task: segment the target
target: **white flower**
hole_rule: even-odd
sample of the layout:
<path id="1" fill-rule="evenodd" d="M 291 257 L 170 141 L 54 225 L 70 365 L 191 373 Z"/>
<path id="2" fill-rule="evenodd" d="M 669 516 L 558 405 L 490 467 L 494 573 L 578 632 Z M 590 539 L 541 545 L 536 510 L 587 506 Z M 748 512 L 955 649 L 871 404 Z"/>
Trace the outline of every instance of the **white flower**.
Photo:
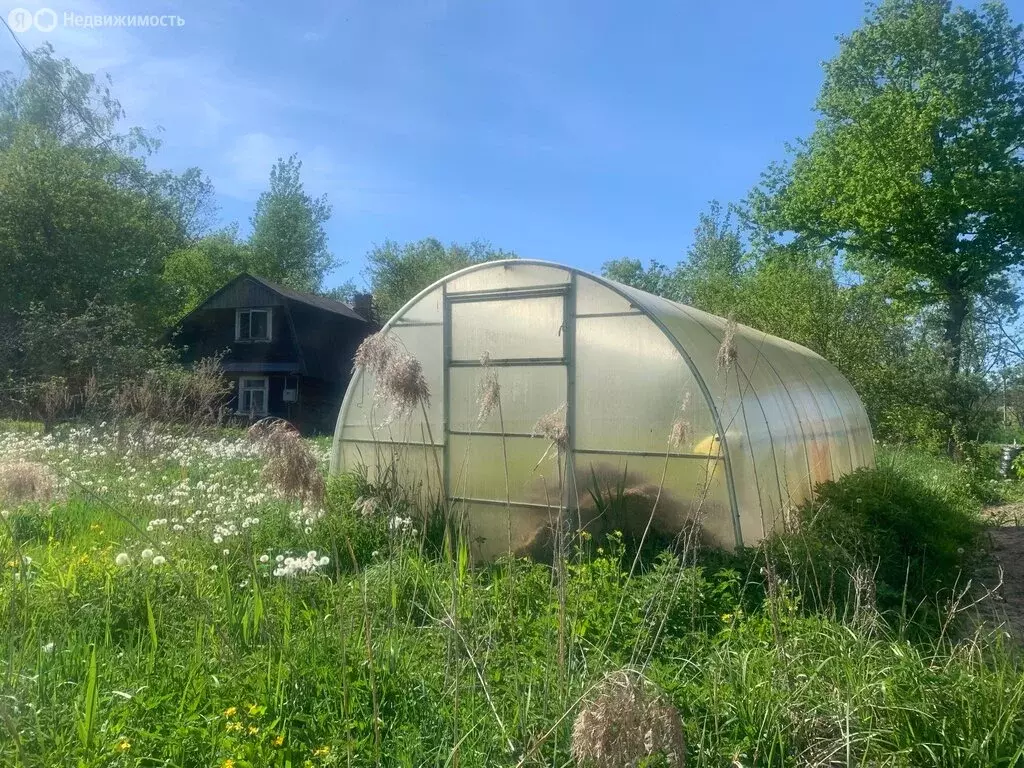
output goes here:
<path id="1" fill-rule="evenodd" d="M 55 647 L 55 643 L 51 641 L 40 648 L 44 653 L 49 654 L 53 652 Z"/>
<path id="2" fill-rule="evenodd" d="M 147 561 L 152 560 L 155 554 L 153 550 L 148 547 L 141 552 L 140 556 L 142 559 Z"/>
<path id="3" fill-rule="evenodd" d="M 218 570 L 218 568 L 217 564 L 212 564 L 209 568 L 210 571 L 214 571 L 214 572 Z"/>
<path id="4" fill-rule="evenodd" d="M 309 535 L 312 531 L 310 527 L 306 527 L 304 530 L 305 534 Z"/>
<path id="5" fill-rule="evenodd" d="M 157 566 L 158 567 L 164 565 L 166 562 L 166 558 L 161 555 L 156 555 L 152 561 L 153 566 Z"/>
<path id="6" fill-rule="evenodd" d="M 307 557 L 311 560 L 316 559 L 318 553 L 314 550 L 312 550 L 307 553 Z"/>
<path id="7" fill-rule="evenodd" d="M 284 555 L 280 554 L 276 556 L 275 561 L 275 562 L 280 564 L 285 560 Z"/>
<path id="8" fill-rule="evenodd" d="M 127 567 L 130 563 L 130 556 L 126 553 L 122 552 L 117 555 L 115 559 L 115 564 L 121 567 Z"/>
<path id="9" fill-rule="evenodd" d="M 267 563 L 269 560 L 269 555 L 265 554 L 262 554 L 259 559 L 260 563 Z"/>
<path id="10" fill-rule="evenodd" d="M 216 544 L 221 544 L 223 541 L 223 537 L 220 535 L 215 535 L 213 538 L 213 542 Z"/>
<path id="11" fill-rule="evenodd" d="M 222 554 L 226 556 L 230 554 L 230 550 L 228 549 L 224 549 Z"/>
<path id="12" fill-rule="evenodd" d="M 321 567 L 329 564 L 330 560 L 328 556 L 321 556 L 319 560 L 319 564 Z"/>

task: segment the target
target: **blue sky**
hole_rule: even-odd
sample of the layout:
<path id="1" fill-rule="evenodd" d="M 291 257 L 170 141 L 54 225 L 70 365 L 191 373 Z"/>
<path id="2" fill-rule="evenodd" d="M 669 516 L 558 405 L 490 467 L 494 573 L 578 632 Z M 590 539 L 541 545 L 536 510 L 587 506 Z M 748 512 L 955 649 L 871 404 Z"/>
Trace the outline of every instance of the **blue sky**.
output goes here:
<path id="1" fill-rule="evenodd" d="M 4 18 L 13 6 L 89 14 L 178 14 L 184 27 L 83 29 L 59 25 L 52 33 L 24 32 L 20 38 L 30 49 L 47 39 L 85 71 L 110 74 L 132 125 L 162 129 L 163 146 L 153 163 L 178 170 L 197 164 L 215 181 L 224 222 L 238 221 L 246 232 L 252 208 L 276 157 L 298 152 L 309 192 L 327 195 L 335 210 L 329 229 L 332 252 L 347 262 L 329 280 L 360 279 L 365 251 L 388 238 L 404 242 L 432 235 L 446 242 L 482 239 L 525 256 L 563 262 L 594 271 L 606 260 L 626 256 L 675 263 L 686 251 L 698 213 L 710 199 L 741 200 L 770 161 L 784 158 L 784 144 L 811 131 L 822 63 L 837 51 L 835 35 L 856 28 L 865 11 L 860 2 L 704 2 L 660 0 L 644 3 L 531 0 L 386 0 L 275 2 L 120 0 L 0 0 Z M 12 40 L 0 37 L 0 69 L 24 70 Z M 1013 17 L 1024 21 L 1024 0 L 1008 3 Z"/>

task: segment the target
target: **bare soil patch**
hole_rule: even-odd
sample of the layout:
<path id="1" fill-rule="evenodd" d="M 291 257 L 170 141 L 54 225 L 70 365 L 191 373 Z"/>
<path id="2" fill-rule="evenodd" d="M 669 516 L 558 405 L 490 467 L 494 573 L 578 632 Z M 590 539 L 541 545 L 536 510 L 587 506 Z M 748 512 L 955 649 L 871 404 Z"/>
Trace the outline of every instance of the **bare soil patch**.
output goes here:
<path id="1" fill-rule="evenodd" d="M 994 524 L 985 531 L 990 560 L 979 574 L 979 580 L 984 589 L 995 589 L 994 600 L 987 600 L 980 606 L 985 620 L 1005 623 L 1007 631 L 1024 643 L 1024 504 L 1012 504 L 985 510 L 985 517 Z M 998 584 L 1001 570 L 1002 583 Z"/>

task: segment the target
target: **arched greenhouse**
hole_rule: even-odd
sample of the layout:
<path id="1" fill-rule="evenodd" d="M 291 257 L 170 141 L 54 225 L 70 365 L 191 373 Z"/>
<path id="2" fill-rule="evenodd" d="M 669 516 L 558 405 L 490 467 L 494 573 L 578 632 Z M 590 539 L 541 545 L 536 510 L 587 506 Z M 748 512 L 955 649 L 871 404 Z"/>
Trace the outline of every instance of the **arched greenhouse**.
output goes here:
<path id="1" fill-rule="evenodd" d="M 340 409 L 332 456 L 332 472 L 358 469 L 396 481 L 429 499 L 441 499 L 466 522 L 478 556 L 489 557 L 509 551 L 528 552 L 545 545 L 558 519 L 599 529 L 613 527 L 675 533 L 697 520 L 707 541 L 726 547 L 754 544 L 787 521 L 787 512 L 811 496 L 814 485 L 873 463 L 873 443 L 867 415 L 853 388 L 831 364 L 803 346 L 569 267 L 526 259 L 480 264 L 452 274 L 418 294 L 389 321 L 360 359 Z"/>

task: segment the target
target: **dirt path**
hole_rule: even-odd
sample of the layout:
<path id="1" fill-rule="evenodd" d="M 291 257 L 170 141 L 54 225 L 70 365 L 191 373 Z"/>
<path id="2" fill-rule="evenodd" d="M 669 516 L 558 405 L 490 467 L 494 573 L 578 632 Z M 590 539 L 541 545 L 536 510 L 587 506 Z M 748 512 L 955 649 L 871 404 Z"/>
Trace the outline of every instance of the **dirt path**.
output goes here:
<path id="1" fill-rule="evenodd" d="M 995 588 L 1002 569 L 1002 584 L 996 592 L 994 600 L 988 600 L 980 607 L 986 621 L 992 620 L 1005 622 L 1007 630 L 1024 643 L 1024 503 L 987 509 L 985 515 L 995 524 L 986 530 L 989 551 L 992 561 L 978 576 L 985 588 Z"/>

